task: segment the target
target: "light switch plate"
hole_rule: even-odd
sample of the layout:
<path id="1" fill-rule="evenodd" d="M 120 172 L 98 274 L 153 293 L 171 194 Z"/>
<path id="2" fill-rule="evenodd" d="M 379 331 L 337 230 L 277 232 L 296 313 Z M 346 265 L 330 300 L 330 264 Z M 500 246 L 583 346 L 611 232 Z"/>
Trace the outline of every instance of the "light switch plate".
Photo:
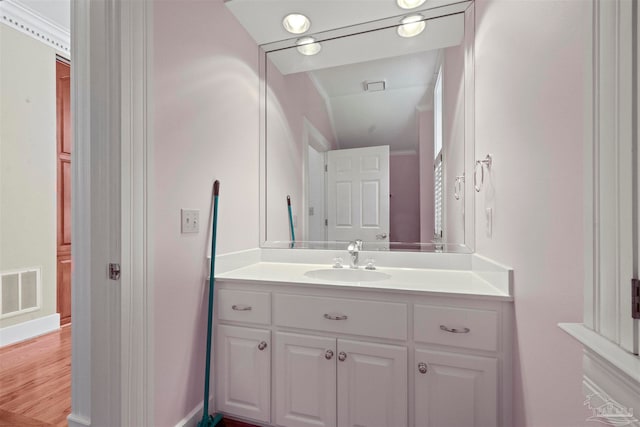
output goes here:
<path id="1" fill-rule="evenodd" d="M 199 233 L 199 210 L 181 209 L 181 233 Z"/>

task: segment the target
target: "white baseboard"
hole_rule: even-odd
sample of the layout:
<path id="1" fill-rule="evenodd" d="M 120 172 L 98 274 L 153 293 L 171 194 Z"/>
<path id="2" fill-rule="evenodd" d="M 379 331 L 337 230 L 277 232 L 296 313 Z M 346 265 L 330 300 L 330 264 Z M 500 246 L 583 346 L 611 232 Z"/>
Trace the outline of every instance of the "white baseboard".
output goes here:
<path id="1" fill-rule="evenodd" d="M 50 315 L 28 321 L 0 329 L 0 347 L 2 347 L 30 339 L 60 329 L 60 317 L 58 313 Z"/>
<path id="2" fill-rule="evenodd" d="M 195 427 L 202 418 L 203 402 L 201 402 L 186 416 L 181 420 L 177 423 L 175 427 Z M 210 397 L 209 407 L 213 408 L 214 401 L 213 397 Z"/>
<path id="3" fill-rule="evenodd" d="M 89 418 L 71 413 L 67 418 L 68 424 L 69 427 L 89 427 L 91 426 L 91 422 Z"/>

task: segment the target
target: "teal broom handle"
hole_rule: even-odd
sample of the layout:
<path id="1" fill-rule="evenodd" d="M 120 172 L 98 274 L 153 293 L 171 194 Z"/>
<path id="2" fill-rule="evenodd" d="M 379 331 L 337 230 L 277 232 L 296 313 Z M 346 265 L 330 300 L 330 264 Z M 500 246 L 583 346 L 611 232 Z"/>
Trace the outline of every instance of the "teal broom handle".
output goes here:
<path id="1" fill-rule="evenodd" d="M 214 289 L 215 277 L 214 279 L 217 230 L 218 202 L 220 182 L 217 179 L 214 183 L 214 206 L 212 230 L 212 240 L 211 263 L 209 283 L 209 298 L 208 313 L 207 336 L 206 359 L 205 378 L 203 412 L 202 424 L 206 425 L 209 415 L 209 398 L 210 376 L 211 365 L 210 361 L 211 355 L 211 344 L 214 294 Z"/>
<path id="2" fill-rule="evenodd" d="M 287 204 L 288 208 L 289 220 L 291 234 L 291 238 L 292 242 L 295 242 L 295 235 L 293 222 L 292 213 L 291 202 L 289 194 L 287 197 Z"/>

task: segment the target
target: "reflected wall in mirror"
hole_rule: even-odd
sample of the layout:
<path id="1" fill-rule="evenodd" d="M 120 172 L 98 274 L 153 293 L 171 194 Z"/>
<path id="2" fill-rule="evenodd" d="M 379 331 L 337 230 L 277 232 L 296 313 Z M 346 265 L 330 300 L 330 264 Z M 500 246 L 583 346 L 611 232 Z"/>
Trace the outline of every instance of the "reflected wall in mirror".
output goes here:
<path id="1" fill-rule="evenodd" d="M 263 75 L 264 79 L 263 108 L 264 120 L 263 159 L 263 246 L 278 247 L 344 248 L 344 242 L 362 239 L 366 249 L 469 251 L 473 244 L 473 215 L 464 215 L 473 210 L 473 111 L 472 87 L 473 3 L 465 3 L 465 10 L 443 16 L 422 17 L 423 31 L 412 37 L 404 37 L 407 28 L 397 24 L 400 18 L 381 22 L 379 29 L 363 31 L 354 26 L 353 34 L 336 37 L 321 34 L 287 47 L 264 47 Z M 291 197 L 291 216 L 288 209 L 287 196 Z"/>

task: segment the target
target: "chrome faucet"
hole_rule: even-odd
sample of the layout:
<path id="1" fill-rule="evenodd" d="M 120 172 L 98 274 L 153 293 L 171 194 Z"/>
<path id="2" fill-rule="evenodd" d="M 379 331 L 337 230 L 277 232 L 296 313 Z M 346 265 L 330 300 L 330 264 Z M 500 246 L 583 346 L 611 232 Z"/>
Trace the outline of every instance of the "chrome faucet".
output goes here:
<path id="1" fill-rule="evenodd" d="M 349 243 L 347 249 L 351 257 L 351 263 L 350 267 L 354 269 L 358 268 L 359 253 L 362 249 L 363 241 L 359 239 L 356 240 Z"/>

